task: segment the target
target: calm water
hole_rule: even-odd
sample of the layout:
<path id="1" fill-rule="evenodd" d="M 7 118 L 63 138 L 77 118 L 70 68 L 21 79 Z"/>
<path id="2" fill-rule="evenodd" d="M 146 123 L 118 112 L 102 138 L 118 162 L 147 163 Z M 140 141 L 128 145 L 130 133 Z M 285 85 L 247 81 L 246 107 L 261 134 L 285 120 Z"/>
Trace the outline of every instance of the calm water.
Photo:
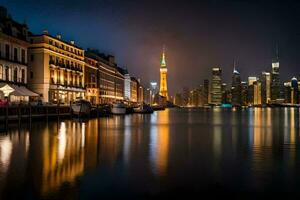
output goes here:
<path id="1" fill-rule="evenodd" d="M 243 197 L 259 197 L 263 195 L 293 195 L 300 190 L 300 150 L 299 135 L 300 113 L 299 109 L 288 108 L 262 109 L 257 108 L 242 111 L 186 109 L 157 112 L 151 115 L 142 115 L 138 114 L 97 119 L 86 121 L 71 120 L 33 123 L 30 131 L 27 125 L 20 130 L 12 128 L 9 132 L 0 134 L 0 199 L 118 199 L 122 198 L 135 199 L 198 196 L 208 195 L 215 197 L 225 195 Z"/>

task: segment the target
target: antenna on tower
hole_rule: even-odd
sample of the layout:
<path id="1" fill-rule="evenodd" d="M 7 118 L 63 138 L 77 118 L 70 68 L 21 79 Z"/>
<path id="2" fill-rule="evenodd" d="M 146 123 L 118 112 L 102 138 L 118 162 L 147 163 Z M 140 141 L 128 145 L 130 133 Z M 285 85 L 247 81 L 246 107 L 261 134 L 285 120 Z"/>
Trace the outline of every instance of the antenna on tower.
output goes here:
<path id="1" fill-rule="evenodd" d="M 279 60 L 279 53 L 278 40 L 276 43 L 276 48 L 275 46 L 276 50 L 275 48 L 276 54 L 276 59 Z"/>

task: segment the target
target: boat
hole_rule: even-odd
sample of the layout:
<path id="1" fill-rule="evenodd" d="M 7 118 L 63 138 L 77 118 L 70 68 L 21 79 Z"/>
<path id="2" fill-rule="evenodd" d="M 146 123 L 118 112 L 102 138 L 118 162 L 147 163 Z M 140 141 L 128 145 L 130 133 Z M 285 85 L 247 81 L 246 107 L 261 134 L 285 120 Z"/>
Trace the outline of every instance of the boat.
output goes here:
<path id="1" fill-rule="evenodd" d="M 158 111 L 165 110 L 165 107 L 159 105 L 156 105 L 152 106 L 152 107 L 154 111 Z"/>
<path id="2" fill-rule="evenodd" d="M 134 112 L 136 113 L 147 114 L 153 113 L 153 109 L 150 105 L 146 104 L 142 103 L 144 104 L 139 105 L 138 107 L 134 108 Z"/>
<path id="3" fill-rule="evenodd" d="M 91 110 L 92 107 L 90 102 L 82 99 L 80 100 L 78 100 L 71 104 L 72 113 L 75 115 L 81 116 L 83 115 L 85 116 L 90 114 Z"/>
<path id="4" fill-rule="evenodd" d="M 113 114 L 122 115 L 126 114 L 126 107 L 124 103 L 114 103 L 112 104 L 111 113 Z"/>

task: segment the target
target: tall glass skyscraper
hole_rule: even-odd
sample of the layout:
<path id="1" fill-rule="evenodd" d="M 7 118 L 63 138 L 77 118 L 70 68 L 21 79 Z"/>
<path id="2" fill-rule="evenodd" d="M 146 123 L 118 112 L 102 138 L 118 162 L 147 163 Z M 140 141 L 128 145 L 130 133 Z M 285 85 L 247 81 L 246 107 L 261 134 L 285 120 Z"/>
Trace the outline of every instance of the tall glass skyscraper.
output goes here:
<path id="1" fill-rule="evenodd" d="M 232 106 L 241 106 L 241 80 L 240 73 L 236 70 L 235 66 L 234 68 L 232 78 L 232 85 L 231 89 L 232 99 Z"/>
<path id="2" fill-rule="evenodd" d="M 275 101 L 281 97 L 280 92 L 280 85 L 279 68 L 279 62 L 278 49 L 276 53 L 276 58 L 273 59 L 272 64 L 271 81 L 271 100 L 274 101 Z"/>
<path id="3" fill-rule="evenodd" d="M 211 91 L 211 104 L 217 105 L 221 105 L 222 101 L 222 72 L 221 68 L 213 68 L 212 71 Z"/>

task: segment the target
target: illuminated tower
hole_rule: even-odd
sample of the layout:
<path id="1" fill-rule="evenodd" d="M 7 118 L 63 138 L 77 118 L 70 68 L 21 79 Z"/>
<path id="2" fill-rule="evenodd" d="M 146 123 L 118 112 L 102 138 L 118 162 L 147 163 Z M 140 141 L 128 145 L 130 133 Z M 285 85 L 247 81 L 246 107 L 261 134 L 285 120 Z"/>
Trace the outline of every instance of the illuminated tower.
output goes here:
<path id="1" fill-rule="evenodd" d="M 160 69 L 160 90 L 159 94 L 167 99 L 168 99 L 167 81 L 167 69 L 165 55 L 165 50 L 163 49 L 161 64 Z"/>

